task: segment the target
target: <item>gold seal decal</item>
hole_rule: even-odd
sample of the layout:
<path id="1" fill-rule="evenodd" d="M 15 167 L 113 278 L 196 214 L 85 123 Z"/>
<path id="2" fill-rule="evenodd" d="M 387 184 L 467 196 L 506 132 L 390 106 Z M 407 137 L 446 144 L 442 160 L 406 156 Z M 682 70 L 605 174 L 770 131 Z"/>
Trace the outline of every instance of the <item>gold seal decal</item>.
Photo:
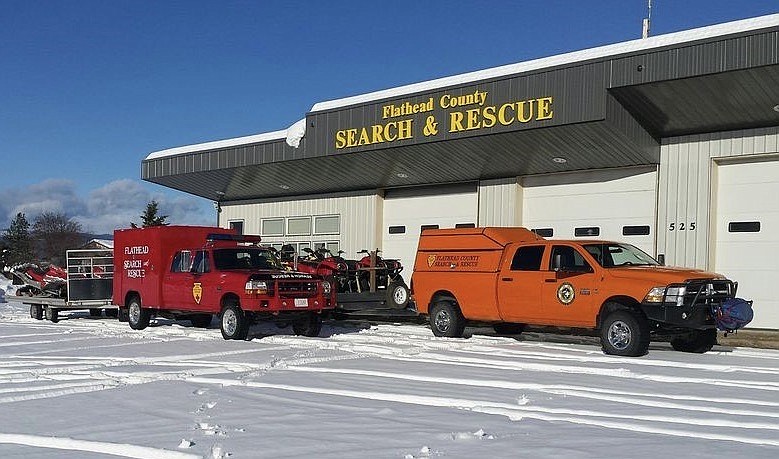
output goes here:
<path id="1" fill-rule="evenodd" d="M 203 289 L 202 288 L 201 283 L 194 283 L 192 290 L 193 296 L 194 299 L 197 304 L 200 304 Z"/>
<path id="2" fill-rule="evenodd" d="M 565 305 L 569 305 L 574 301 L 575 297 L 575 290 L 572 284 L 565 282 L 558 287 L 557 292 L 557 297 L 560 302 Z"/>
<path id="3" fill-rule="evenodd" d="M 437 258 L 437 255 L 433 254 L 434 255 L 429 255 L 427 259 L 428 265 L 430 267 L 432 267 L 434 264 Z"/>

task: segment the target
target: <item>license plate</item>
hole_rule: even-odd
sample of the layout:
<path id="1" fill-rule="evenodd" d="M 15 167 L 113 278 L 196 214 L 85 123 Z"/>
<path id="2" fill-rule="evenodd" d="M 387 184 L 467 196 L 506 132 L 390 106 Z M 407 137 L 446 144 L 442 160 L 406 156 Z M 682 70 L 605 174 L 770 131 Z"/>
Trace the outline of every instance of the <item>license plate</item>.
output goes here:
<path id="1" fill-rule="evenodd" d="M 295 307 L 304 308 L 304 307 L 308 307 L 308 300 L 305 298 L 296 298 L 295 297 L 294 302 Z"/>

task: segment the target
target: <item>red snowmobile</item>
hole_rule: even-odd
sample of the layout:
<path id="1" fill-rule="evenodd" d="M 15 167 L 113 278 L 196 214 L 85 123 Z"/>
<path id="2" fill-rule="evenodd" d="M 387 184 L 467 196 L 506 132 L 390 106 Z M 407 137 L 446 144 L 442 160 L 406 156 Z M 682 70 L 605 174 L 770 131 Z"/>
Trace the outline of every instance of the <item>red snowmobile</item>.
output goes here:
<path id="1" fill-rule="evenodd" d="M 60 298 L 67 298 L 67 271 L 60 267 L 52 264 L 48 264 L 41 266 L 31 263 L 26 263 L 12 268 L 10 273 L 24 285 L 17 289 L 17 295 L 22 296 L 44 296 Z"/>

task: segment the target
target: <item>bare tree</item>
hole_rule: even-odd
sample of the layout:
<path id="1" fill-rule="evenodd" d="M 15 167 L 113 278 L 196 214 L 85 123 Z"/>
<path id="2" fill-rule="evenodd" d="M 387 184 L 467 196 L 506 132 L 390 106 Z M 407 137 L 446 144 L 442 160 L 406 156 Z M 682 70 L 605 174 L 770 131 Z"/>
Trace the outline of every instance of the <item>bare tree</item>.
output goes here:
<path id="1" fill-rule="evenodd" d="M 32 235 L 35 242 L 37 255 L 41 261 L 47 261 L 62 266 L 65 264 L 66 250 L 78 248 L 84 242 L 84 238 L 81 233 L 82 227 L 80 223 L 71 219 L 62 213 L 48 212 L 44 212 L 37 217 L 34 221 L 32 231 Z"/>

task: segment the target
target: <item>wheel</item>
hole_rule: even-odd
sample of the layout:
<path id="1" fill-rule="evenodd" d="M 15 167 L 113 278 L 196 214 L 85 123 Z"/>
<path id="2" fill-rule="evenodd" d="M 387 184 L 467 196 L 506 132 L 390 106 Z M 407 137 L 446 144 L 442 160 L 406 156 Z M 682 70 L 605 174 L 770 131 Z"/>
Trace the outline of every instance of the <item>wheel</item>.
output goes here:
<path id="1" fill-rule="evenodd" d="M 519 323 L 505 323 L 499 323 L 492 325 L 495 332 L 502 335 L 517 335 L 521 334 L 524 330 L 526 325 Z"/>
<path id="2" fill-rule="evenodd" d="M 238 304 L 228 304 L 221 313 L 220 324 L 221 332 L 224 339 L 228 340 L 232 339 L 237 340 L 245 340 L 248 334 L 248 321 L 244 312 Z"/>
<path id="3" fill-rule="evenodd" d="M 322 326 L 322 318 L 320 314 L 314 313 L 310 313 L 300 320 L 294 322 L 292 326 L 295 334 L 299 336 L 316 337 L 320 334 Z"/>
<path id="4" fill-rule="evenodd" d="M 57 323 L 59 319 L 58 318 L 58 310 L 54 309 L 50 307 L 46 307 L 45 310 L 45 315 L 46 319 L 47 319 L 54 323 Z"/>
<path id="5" fill-rule="evenodd" d="M 102 315 L 102 310 L 98 308 L 90 308 L 89 311 L 90 317 L 101 317 Z"/>
<path id="6" fill-rule="evenodd" d="M 194 327 L 201 328 L 207 328 L 210 326 L 212 319 L 212 314 L 197 314 L 189 317 L 189 319 Z"/>
<path id="7" fill-rule="evenodd" d="M 129 313 L 128 308 L 124 307 L 125 308 L 118 308 L 117 311 L 117 319 L 121 322 L 129 322 Z"/>
<path id="8" fill-rule="evenodd" d="M 132 297 L 128 305 L 128 321 L 131 328 L 135 330 L 144 330 L 149 324 L 151 314 L 149 310 L 141 307 L 141 303 L 139 297 Z"/>
<path id="9" fill-rule="evenodd" d="M 461 337 L 465 327 L 465 321 L 459 309 L 454 303 L 447 301 L 439 301 L 434 304 L 430 311 L 429 320 L 431 328 L 435 336 L 444 337 Z"/>
<path id="10" fill-rule="evenodd" d="M 30 305 L 30 314 L 31 318 L 38 320 L 42 320 L 43 318 L 43 308 L 42 306 L 37 304 L 32 304 L 34 305 Z"/>
<path id="11" fill-rule="evenodd" d="M 118 309 L 112 308 L 110 309 L 105 309 L 104 312 L 106 317 L 112 318 L 116 318 L 118 315 Z"/>
<path id="12" fill-rule="evenodd" d="M 707 329 L 705 330 L 695 330 L 686 334 L 674 337 L 671 341 L 671 345 L 676 351 L 692 353 L 704 353 L 709 351 L 717 342 L 717 333 L 716 329 Z"/>
<path id="13" fill-rule="evenodd" d="M 387 287 L 387 304 L 392 309 L 402 309 L 406 307 L 409 301 L 409 291 L 405 284 L 401 282 L 391 282 Z"/>
<path id="14" fill-rule="evenodd" d="M 601 327 L 601 343 L 604 354 L 624 356 L 633 356 L 633 357 L 645 355 L 648 351 L 649 343 L 649 328 L 647 320 L 642 316 L 632 311 L 625 309 L 619 309 L 609 314 L 606 318 Z"/>

